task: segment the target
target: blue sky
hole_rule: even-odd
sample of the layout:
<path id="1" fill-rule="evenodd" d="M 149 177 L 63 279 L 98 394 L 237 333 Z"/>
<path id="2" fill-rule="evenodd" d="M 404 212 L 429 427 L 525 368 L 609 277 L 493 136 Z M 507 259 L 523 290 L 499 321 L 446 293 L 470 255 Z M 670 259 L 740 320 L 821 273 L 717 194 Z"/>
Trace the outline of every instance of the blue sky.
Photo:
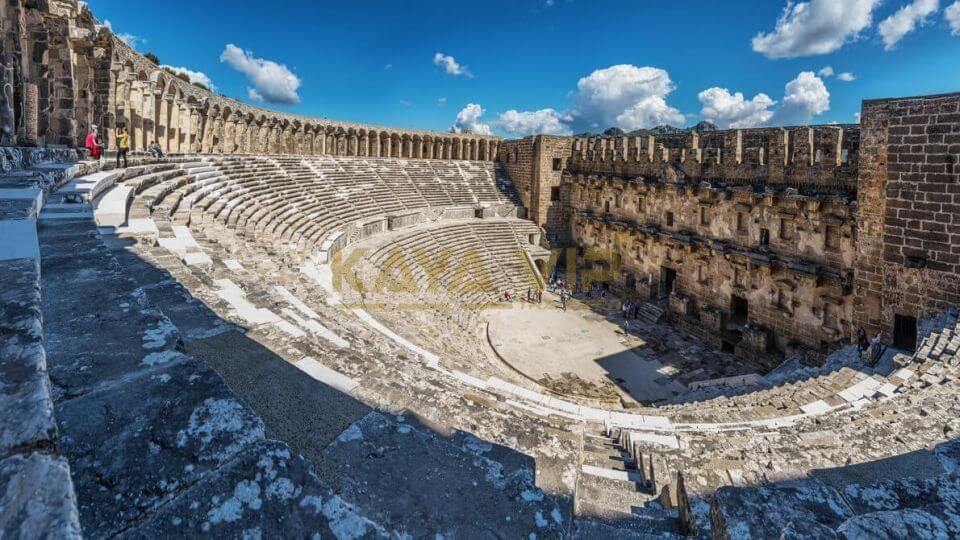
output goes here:
<path id="1" fill-rule="evenodd" d="M 446 130 L 452 126 L 516 137 L 535 131 L 562 133 L 604 129 L 614 124 L 629 130 L 663 123 L 690 125 L 707 118 L 725 127 L 803 123 L 852 123 L 863 99 L 960 91 L 960 0 L 907 0 L 813 0 L 788 4 L 786 0 L 681 0 L 672 2 L 587 0 L 489 0 L 485 2 L 434 2 L 401 0 L 228 2 L 169 0 L 142 9 L 122 0 L 89 0 L 93 13 L 119 34 L 126 34 L 140 52 L 154 52 L 163 63 L 203 73 L 223 95 L 287 111 L 342 120 L 411 128 Z"/>

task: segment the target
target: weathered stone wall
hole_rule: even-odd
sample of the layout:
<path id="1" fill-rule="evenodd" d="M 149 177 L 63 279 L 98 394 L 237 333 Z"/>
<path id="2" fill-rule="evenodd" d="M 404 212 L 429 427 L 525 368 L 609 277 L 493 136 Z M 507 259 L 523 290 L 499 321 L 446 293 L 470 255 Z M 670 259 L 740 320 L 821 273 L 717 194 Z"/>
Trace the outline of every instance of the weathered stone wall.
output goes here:
<path id="1" fill-rule="evenodd" d="M 911 317 L 929 317 L 949 306 L 960 304 L 960 151 L 960 94 L 924 97 L 866 101 L 861 112 L 864 131 L 858 193 L 858 237 L 856 259 L 856 323 L 872 334 L 882 330 L 889 338 L 894 329 L 896 315 Z"/>
<path id="2" fill-rule="evenodd" d="M 159 68 L 99 25 L 86 7 L 75 0 L 35 2 L 11 0 L 0 5 L 0 63 L 0 84 L 5 99 L 0 104 L 0 145 L 51 145 L 82 146 L 91 124 L 100 124 L 102 136 L 109 149 L 115 149 L 115 128 L 122 124 L 130 129 L 132 151 L 145 150 L 154 139 L 167 153 L 284 153 L 461 160 L 493 160 L 498 153 L 499 137 L 383 128 L 282 113 L 244 104 L 188 83 Z"/>
<path id="3" fill-rule="evenodd" d="M 626 177 L 642 176 L 672 179 L 689 179 L 722 180 L 728 183 L 757 183 L 798 187 L 812 187 L 821 191 L 852 192 L 856 189 L 859 154 L 860 127 L 856 125 L 838 126 L 811 126 L 783 128 L 742 129 L 701 133 L 697 132 L 636 137 L 574 139 L 571 168 L 579 172 L 609 174 Z"/>
<path id="4" fill-rule="evenodd" d="M 73 146 L 89 126 L 91 117 L 90 106 L 93 86 L 91 65 L 97 61 L 98 53 L 93 47 L 96 25 L 88 11 L 78 9 L 76 1 L 25 2 L 18 0 L 5 2 L 0 7 L 0 83 L 3 87 L 3 101 L 0 105 L 0 145 L 12 146 L 61 145 Z"/>
<path id="5" fill-rule="evenodd" d="M 611 177 L 578 174 L 567 176 L 574 213 L 572 235 L 579 248 L 607 248 L 620 255 L 620 273 L 611 277 L 617 286 L 630 296 L 646 299 L 670 296 L 669 309 L 672 317 L 718 345 L 725 341 L 753 350 L 744 353 L 774 358 L 804 349 L 826 352 L 852 333 L 852 274 L 855 236 L 854 205 L 850 197 L 837 195 L 802 195 L 792 189 L 756 191 L 745 187 L 653 181 L 627 181 Z M 734 296 L 748 301 L 748 318 L 731 327 Z M 752 335 L 753 342 L 739 342 L 726 335 L 734 327 L 736 332 Z M 676 271 L 676 280 L 669 295 L 664 271 Z"/>
<path id="6" fill-rule="evenodd" d="M 573 138 L 540 135 L 517 140 L 505 141 L 500 144 L 499 160 L 508 172 L 521 197 L 522 202 L 527 209 L 528 217 L 546 230 L 549 240 L 553 242 L 569 242 L 569 224 L 562 186 L 562 175 L 569 165 L 573 152 Z"/>
<path id="7" fill-rule="evenodd" d="M 856 192 L 860 139 L 859 125 L 752 129 L 612 138 L 531 137 L 502 143 L 500 156 L 535 221 L 544 226 L 553 239 L 583 248 L 608 248 L 621 256 L 620 272 L 612 276 L 613 285 L 628 295 L 644 299 L 667 299 L 668 313 L 677 322 L 719 346 L 726 343 L 746 356 L 769 360 L 804 351 L 826 352 L 853 336 L 853 273 L 856 236 Z M 734 301 L 747 301 L 747 317 L 735 316 Z M 666 274 L 676 272 L 669 291 Z"/>

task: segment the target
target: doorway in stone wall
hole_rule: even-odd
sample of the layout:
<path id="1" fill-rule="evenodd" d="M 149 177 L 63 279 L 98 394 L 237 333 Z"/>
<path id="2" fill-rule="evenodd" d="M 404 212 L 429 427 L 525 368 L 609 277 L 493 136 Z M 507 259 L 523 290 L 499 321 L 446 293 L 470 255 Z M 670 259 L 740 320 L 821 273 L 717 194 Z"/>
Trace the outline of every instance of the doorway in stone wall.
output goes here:
<path id="1" fill-rule="evenodd" d="M 896 314 L 895 316 L 894 335 L 894 346 L 899 349 L 913 352 L 916 348 L 917 334 L 917 319 L 913 317 Z"/>
<path id="2" fill-rule="evenodd" d="M 742 297 L 734 295 L 731 299 L 731 305 L 730 309 L 731 317 L 731 322 L 739 326 L 743 326 L 746 325 L 749 319 L 749 305 L 748 300 Z"/>
<path id="3" fill-rule="evenodd" d="M 677 271 L 674 269 L 666 267 L 661 267 L 660 298 L 666 298 L 674 291 L 676 283 Z"/>
<path id="4" fill-rule="evenodd" d="M 636 279 L 633 274 L 629 272 L 625 274 L 625 287 L 631 294 L 636 292 Z"/>

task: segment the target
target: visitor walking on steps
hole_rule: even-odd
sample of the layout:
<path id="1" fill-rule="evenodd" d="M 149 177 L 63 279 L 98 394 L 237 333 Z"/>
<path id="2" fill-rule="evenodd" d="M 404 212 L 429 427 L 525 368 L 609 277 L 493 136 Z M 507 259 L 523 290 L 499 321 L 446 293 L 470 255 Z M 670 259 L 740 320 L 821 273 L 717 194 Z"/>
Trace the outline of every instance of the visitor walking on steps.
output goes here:
<path id="1" fill-rule="evenodd" d="M 126 127 L 121 125 L 117 131 L 117 142 L 118 150 L 116 158 L 116 168 L 120 168 L 121 157 L 123 161 L 123 168 L 128 167 L 127 156 L 129 149 L 129 135 Z"/>
<path id="2" fill-rule="evenodd" d="M 89 152 L 91 157 L 96 160 L 99 161 L 102 155 L 103 146 L 100 139 L 97 125 L 92 125 L 90 133 L 87 136 L 85 140 L 85 146 Z"/>

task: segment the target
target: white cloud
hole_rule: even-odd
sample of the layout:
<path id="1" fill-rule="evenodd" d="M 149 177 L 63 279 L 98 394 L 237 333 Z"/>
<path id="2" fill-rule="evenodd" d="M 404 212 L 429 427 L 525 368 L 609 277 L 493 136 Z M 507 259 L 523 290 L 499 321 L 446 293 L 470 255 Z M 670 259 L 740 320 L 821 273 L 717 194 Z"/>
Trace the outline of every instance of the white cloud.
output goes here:
<path id="1" fill-rule="evenodd" d="M 447 101 L 448 101 L 446 97 L 442 97 L 437 100 L 437 102 L 438 106 L 442 107 L 446 105 Z"/>
<path id="2" fill-rule="evenodd" d="M 141 37 L 130 33 L 116 33 L 113 29 L 112 24 L 110 20 L 105 20 L 101 26 L 110 30 L 117 37 L 123 41 L 132 48 L 136 49 L 137 45 L 142 45 L 148 43 L 147 39 Z"/>
<path id="3" fill-rule="evenodd" d="M 767 33 L 758 33 L 752 40 L 753 50 L 762 54 L 771 59 L 828 54 L 837 50 L 847 43 L 856 39 L 860 33 L 871 25 L 873 10 L 880 4 L 882 0 L 811 0 L 807 2 L 799 2 L 788 0 L 783 12 L 777 22 L 774 31 Z"/>
<path id="4" fill-rule="evenodd" d="M 232 44 L 228 44 L 220 57 L 220 61 L 226 63 L 247 76 L 253 84 L 254 88 L 248 88 L 248 95 L 251 99 L 277 105 L 293 105 L 301 103 L 298 91 L 302 83 L 300 79 L 284 65 L 272 61 L 254 57 L 251 51 L 245 51 Z"/>
<path id="5" fill-rule="evenodd" d="M 861 112 L 856 112 L 855 114 L 854 112 L 855 122 L 859 124 L 861 120 Z"/>
<path id="6" fill-rule="evenodd" d="M 777 125 L 809 124 L 814 116 L 822 114 L 830 109 L 830 94 L 822 80 L 812 72 L 802 72 L 793 80 L 787 83 L 785 87 L 785 94 L 780 107 L 776 111 L 770 123 Z"/>
<path id="7" fill-rule="evenodd" d="M 939 9 L 939 0 L 914 0 L 913 2 L 903 7 L 879 24 L 878 31 L 884 43 L 885 50 L 891 50 L 902 38 L 927 22 L 927 18 Z"/>
<path id="8" fill-rule="evenodd" d="M 485 112 L 479 104 L 470 103 L 457 114 L 456 121 L 451 129 L 457 133 L 471 133 L 479 135 L 491 135 L 492 131 L 489 125 L 480 122 L 480 118 Z"/>
<path id="9" fill-rule="evenodd" d="M 512 135 L 524 136 L 536 134 L 561 135 L 569 135 L 573 133 L 568 124 L 573 120 L 570 116 L 548 108 L 536 111 L 529 111 L 519 112 L 515 110 L 509 110 L 501 115 L 495 124 L 506 132 Z"/>
<path id="10" fill-rule="evenodd" d="M 202 72 L 189 70 L 188 68 L 166 65 L 162 65 L 159 67 L 168 69 L 175 73 L 187 76 L 191 83 L 199 83 L 212 90 L 216 90 L 216 87 L 208 76 Z"/>
<path id="11" fill-rule="evenodd" d="M 946 8 L 944 15 L 950 27 L 952 36 L 960 36 L 960 0 L 959 0 Z"/>
<path id="12" fill-rule="evenodd" d="M 817 74 L 822 78 L 830 78 L 835 76 L 836 79 L 843 82 L 851 82 L 856 80 L 856 76 L 849 72 L 844 72 L 836 73 L 832 66 L 825 66 L 819 70 Z"/>
<path id="13" fill-rule="evenodd" d="M 667 71 L 652 67 L 639 67 L 631 65 L 617 65 L 595 71 L 590 75 L 579 80 L 571 115 L 577 129 L 589 130 L 604 129 L 615 126 L 628 130 L 653 127 L 664 124 L 683 125 L 685 118 L 678 110 L 668 105 L 665 97 L 675 89 Z"/>
<path id="14" fill-rule="evenodd" d="M 786 84 L 784 96 L 779 104 L 764 93 L 759 93 L 748 101 L 741 92 L 731 93 L 728 89 L 716 87 L 705 90 L 698 95 L 699 99 L 703 106 L 701 116 L 723 128 L 745 128 L 775 125 L 800 125 L 810 123 L 814 116 L 822 114 L 830 109 L 830 95 L 821 78 L 812 72 L 802 72 L 794 79 Z"/>
<path id="15" fill-rule="evenodd" d="M 434 65 L 442 67 L 447 74 L 455 76 L 462 76 L 468 78 L 472 78 L 473 76 L 468 67 L 460 64 L 453 56 L 445 55 L 441 52 L 437 52 L 434 57 L 433 60 Z"/>
<path id="16" fill-rule="evenodd" d="M 765 125 L 775 114 L 770 109 L 776 102 L 761 92 L 748 101 L 740 91 L 732 94 L 725 88 L 713 87 L 700 93 L 698 97 L 703 106 L 701 116 L 705 119 L 715 123 L 722 129 L 731 128 L 744 128 Z"/>

